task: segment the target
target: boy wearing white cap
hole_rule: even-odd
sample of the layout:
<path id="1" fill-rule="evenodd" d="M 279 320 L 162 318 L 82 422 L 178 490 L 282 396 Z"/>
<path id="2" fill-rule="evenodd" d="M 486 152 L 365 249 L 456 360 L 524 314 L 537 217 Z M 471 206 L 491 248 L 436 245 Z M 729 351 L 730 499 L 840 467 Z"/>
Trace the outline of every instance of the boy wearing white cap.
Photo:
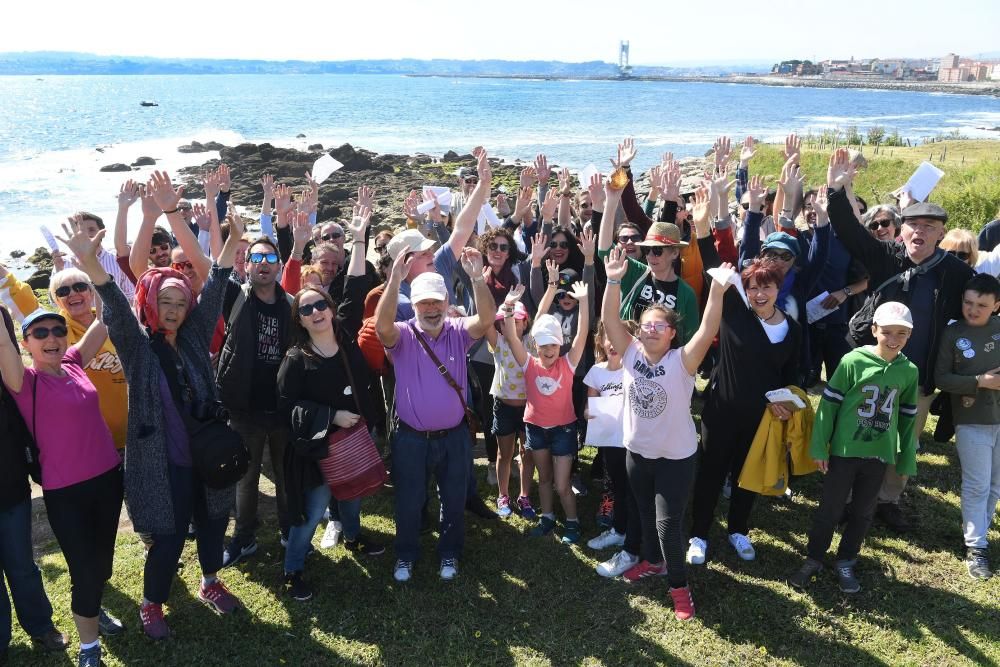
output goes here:
<path id="1" fill-rule="evenodd" d="M 916 470 L 916 440 L 914 434 L 918 385 L 918 368 L 901 353 L 912 332 L 913 324 L 910 310 L 900 302 L 885 302 L 874 313 L 872 331 L 877 344 L 856 348 L 843 357 L 822 395 L 813 430 L 810 449 L 811 455 L 825 476 L 822 496 L 810 530 L 806 562 L 788 581 L 797 588 L 804 588 L 823 567 L 822 563 L 836 527 L 850 498 L 852 509 L 842 534 L 836 561 L 836 567 L 840 588 L 845 593 L 857 593 L 861 587 L 853 572 L 857 556 L 874 514 L 879 491 L 887 466 L 892 464 L 900 475 L 913 475 Z"/>

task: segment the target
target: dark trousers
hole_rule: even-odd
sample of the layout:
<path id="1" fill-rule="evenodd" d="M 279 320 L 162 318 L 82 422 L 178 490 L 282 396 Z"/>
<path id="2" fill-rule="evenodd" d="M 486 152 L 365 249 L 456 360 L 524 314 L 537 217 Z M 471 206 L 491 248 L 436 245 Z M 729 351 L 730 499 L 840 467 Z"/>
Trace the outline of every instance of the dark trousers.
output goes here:
<path id="1" fill-rule="evenodd" d="M 288 445 L 290 436 L 289 429 L 276 414 L 251 415 L 241 413 L 232 415 L 230 425 L 243 439 L 250 457 L 248 471 L 237 485 L 237 498 L 235 535 L 245 539 L 253 538 L 259 523 L 258 516 L 259 483 L 265 448 L 269 450 L 276 499 L 279 528 L 286 535 L 289 528 L 287 505 L 285 498 L 283 465 L 285 449 Z"/>
<path id="2" fill-rule="evenodd" d="M 475 408 L 483 427 L 483 435 L 489 464 L 496 464 L 498 447 L 496 436 L 492 433 L 491 425 L 493 421 L 494 399 L 490 392 L 494 378 L 495 368 L 492 362 L 488 364 L 474 361 L 469 365 L 474 370 L 480 389 L 480 395 Z"/>
<path id="3" fill-rule="evenodd" d="M 169 464 L 168 471 L 174 518 L 174 532 L 167 534 L 154 534 L 152 546 L 147 555 L 144 568 L 144 597 L 151 602 L 162 604 L 168 600 L 172 583 L 176 573 L 177 563 L 183 549 L 189 524 L 193 519 L 196 529 L 196 538 L 199 560 L 203 573 L 213 574 L 222 567 L 225 534 L 229 516 L 214 518 L 208 517 L 204 486 L 192 468 L 181 467 Z"/>
<path id="4" fill-rule="evenodd" d="M 717 502 L 727 475 L 731 475 L 732 487 L 727 520 L 729 533 L 748 534 L 750 514 L 757 495 L 738 486 L 738 479 L 760 420 L 759 416 L 756 420 L 735 419 L 730 422 L 714 423 L 710 427 L 702 422 L 702 451 L 694 486 L 692 506 L 692 535 L 707 541 Z"/>
<path id="5" fill-rule="evenodd" d="M 617 533 L 625 535 L 624 550 L 633 555 L 639 556 L 642 537 L 642 527 L 640 522 L 638 505 L 629 481 L 626 463 L 626 451 L 624 447 L 600 447 L 599 451 L 603 459 L 603 465 L 609 476 L 615 499 L 613 527 Z"/>
<path id="6" fill-rule="evenodd" d="M 71 582 L 71 610 L 79 616 L 89 618 L 98 616 L 105 583 L 111 579 L 116 538 L 123 497 L 123 480 L 121 467 L 117 467 L 94 478 L 60 489 L 44 491 L 44 498 L 48 519 L 68 566 Z"/>
<path id="7" fill-rule="evenodd" d="M 670 586 L 676 588 L 687 586 L 687 574 L 685 558 L 686 545 L 683 534 L 684 516 L 695 470 L 695 455 L 683 459 L 675 460 L 662 458 L 648 459 L 629 450 L 626 455 L 626 465 L 632 490 L 635 495 L 642 529 L 642 543 L 643 559 L 654 564 L 666 561 Z"/>
<path id="8" fill-rule="evenodd" d="M 827 379 L 831 378 L 837 367 L 841 358 L 850 351 L 851 347 L 847 341 L 848 327 L 847 323 L 839 323 L 827 324 L 820 321 L 809 326 L 809 335 L 811 359 L 811 366 L 816 378 L 819 379 L 821 366 L 825 366 L 825 375 Z"/>
<path id="9" fill-rule="evenodd" d="M 886 469 L 886 462 L 876 459 L 830 456 L 829 468 L 824 478 L 822 496 L 809 532 L 808 557 L 818 561 L 823 560 L 832 540 L 833 533 L 842 516 L 845 507 L 851 497 L 851 511 L 842 534 L 837 554 L 837 562 L 853 565 L 872 520 L 876 508 L 878 495 Z"/>
<path id="10" fill-rule="evenodd" d="M 31 531 L 31 500 L 27 498 L 12 507 L 0 511 L 0 653 L 9 645 L 11 638 L 11 597 L 21 626 L 29 636 L 38 637 L 53 629 L 52 608 L 44 589 L 40 572 L 33 558 Z M 7 592 L 8 585 L 10 589 L 10 599 Z"/>

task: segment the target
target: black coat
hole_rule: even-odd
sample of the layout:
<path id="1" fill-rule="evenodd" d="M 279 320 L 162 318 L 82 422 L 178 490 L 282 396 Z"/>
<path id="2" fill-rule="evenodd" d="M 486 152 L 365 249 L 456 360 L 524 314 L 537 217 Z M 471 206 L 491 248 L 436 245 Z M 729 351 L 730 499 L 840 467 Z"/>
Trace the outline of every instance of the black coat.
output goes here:
<path id="1" fill-rule="evenodd" d="M 0 381 L 0 511 L 5 511 L 30 498 L 29 471 L 26 461 L 25 448 L 30 442 L 30 434 L 14 401 Z M 6 331 L 0 331 L 0 335 L 8 335 L 16 347 L 17 342 L 11 317 L 6 308 L 0 305 L 0 311 Z"/>

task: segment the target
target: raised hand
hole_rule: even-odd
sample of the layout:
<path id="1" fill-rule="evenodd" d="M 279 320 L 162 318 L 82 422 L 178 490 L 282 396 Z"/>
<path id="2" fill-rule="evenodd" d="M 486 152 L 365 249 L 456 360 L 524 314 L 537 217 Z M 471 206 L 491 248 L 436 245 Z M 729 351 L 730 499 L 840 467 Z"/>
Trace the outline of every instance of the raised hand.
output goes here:
<path id="1" fill-rule="evenodd" d="M 577 236 L 577 239 L 585 259 L 585 263 L 589 265 L 593 264 L 593 260 L 596 248 L 596 238 L 592 228 L 586 228 L 581 235 Z"/>
<path id="2" fill-rule="evenodd" d="M 141 201 L 141 208 L 144 219 L 155 219 L 162 215 L 162 210 L 153 198 L 151 189 L 144 185 L 139 185 L 139 194 Z"/>
<path id="3" fill-rule="evenodd" d="M 184 189 L 183 185 L 174 188 L 169 176 L 166 172 L 158 171 L 154 171 L 151 176 L 147 184 L 147 190 L 151 195 L 157 206 L 163 211 L 176 211 L 178 201 L 181 199 Z"/>
<path id="4" fill-rule="evenodd" d="M 466 247 L 462 249 L 461 260 L 461 264 L 467 275 L 473 278 L 479 277 L 483 275 L 483 256 L 478 250 L 471 247 Z"/>
<path id="5" fill-rule="evenodd" d="M 695 190 L 693 199 L 692 219 L 697 229 L 709 224 L 710 208 L 712 197 L 708 188 L 703 185 Z"/>
<path id="6" fill-rule="evenodd" d="M 542 183 L 546 183 L 550 180 L 551 174 L 551 169 L 548 164 L 546 155 L 542 154 L 537 154 L 534 164 L 535 175 L 538 181 Z"/>
<path id="7" fill-rule="evenodd" d="M 521 282 L 511 288 L 504 300 L 504 305 L 513 308 L 515 303 L 521 299 L 525 291 L 525 286 Z"/>
<path id="8" fill-rule="evenodd" d="M 488 160 L 488 156 L 486 150 L 481 147 L 477 147 L 479 151 L 477 158 L 477 170 L 479 178 L 479 186 L 484 189 L 488 196 L 490 191 L 492 180 L 492 170 Z"/>
<path id="9" fill-rule="evenodd" d="M 751 159 L 755 156 L 756 152 L 755 143 L 753 137 L 748 135 L 745 139 L 741 148 L 740 155 L 740 162 L 742 167 L 745 168 Z"/>
<path id="10" fill-rule="evenodd" d="M 309 223 L 309 217 L 307 213 L 301 212 L 295 218 L 292 222 L 293 254 L 300 255 L 311 238 L 312 234 L 312 229 Z"/>
<path id="11" fill-rule="evenodd" d="M 761 175 L 756 175 L 750 178 L 748 185 L 749 201 L 749 210 L 755 212 L 763 212 L 764 208 L 764 200 L 766 192 Z"/>
<path id="12" fill-rule="evenodd" d="M 216 198 L 220 191 L 220 178 L 218 171 L 209 171 L 202 174 L 202 182 L 206 200 L 209 205 L 214 205 Z"/>
<path id="13" fill-rule="evenodd" d="M 664 167 L 674 162 L 674 155 L 671 151 L 667 151 L 662 154 L 660 166 Z"/>
<path id="14" fill-rule="evenodd" d="M 680 196 L 681 173 L 679 168 L 672 167 L 661 172 L 661 180 L 659 188 L 665 201 L 677 201 Z"/>
<path id="15" fill-rule="evenodd" d="M 134 204 L 139 198 L 139 185 L 129 178 L 121 187 L 118 196 L 119 207 L 123 208 L 127 208 Z"/>
<path id="16" fill-rule="evenodd" d="M 855 167 L 851 162 L 848 150 L 845 148 L 838 148 L 831 156 L 829 160 L 827 175 L 827 183 L 828 187 L 834 190 L 839 190 L 850 184 L 853 179 L 855 171 Z"/>
<path id="17" fill-rule="evenodd" d="M 606 275 L 608 279 L 620 281 L 625 275 L 627 271 L 627 257 L 624 252 L 620 247 L 613 247 L 605 261 Z"/>
<path id="18" fill-rule="evenodd" d="M 648 195 L 648 199 L 655 202 L 660 197 L 661 193 L 659 186 L 663 169 L 659 164 L 650 168 L 649 173 L 650 190 Z"/>
<path id="19" fill-rule="evenodd" d="M 637 150 L 633 138 L 627 137 L 618 145 L 617 152 L 617 158 L 610 161 L 615 169 L 628 167 L 637 155 Z"/>
<path id="20" fill-rule="evenodd" d="M 586 300 L 588 292 L 588 287 L 585 281 L 577 281 L 572 284 L 571 290 L 568 294 L 580 302 Z"/>
<path id="21" fill-rule="evenodd" d="M 534 167 L 526 166 L 521 171 L 519 177 L 519 189 L 527 188 L 531 188 L 538 180 Z"/>
<path id="22" fill-rule="evenodd" d="M 714 178 L 710 179 L 710 190 L 712 198 L 717 198 L 721 197 L 723 202 L 728 201 L 728 196 L 729 192 L 736 184 L 736 180 L 729 180 L 728 176 L 729 172 L 728 164 L 718 171 Z"/>
<path id="23" fill-rule="evenodd" d="M 546 273 L 549 282 L 554 284 L 558 283 L 560 270 L 559 269 L 559 264 L 554 260 L 550 259 L 546 259 L 545 263 Z"/>
<path id="24" fill-rule="evenodd" d="M 784 165 L 779 180 L 779 185 L 784 193 L 786 206 L 793 202 L 797 196 L 798 189 L 801 188 L 804 178 L 801 172 L 800 166 L 790 159 Z"/>
<path id="25" fill-rule="evenodd" d="M 65 236 L 56 236 L 59 241 L 66 245 L 83 266 L 89 260 L 98 264 L 97 254 L 100 249 L 106 230 L 100 229 L 93 239 L 88 236 L 81 223 L 82 219 L 78 214 L 69 218 L 67 223 L 61 224 Z"/>
<path id="26" fill-rule="evenodd" d="M 433 202 L 433 206 L 426 214 L 429 220 L 433 222 L 441 222 L 444 217 L 440 207 L 440 204 L 433 190 L 427 187 L 424 187 L 422 194 L 424 202 Z"/>
<path id="27" fill-rule="evenodd" d="M 352 220 L 346 225 L 350 232 L 353 243 L 365 243 L 365 233 L 371 219 L 372 212 L 371 208 L 361 205 L 354 205 L 352 213 Z"/>
<path id="28" fill-rule="evenodd" d="M 265 195 L 269 198 L 273 197 L 274 189 L 274 180 L 272 175 L 268 174 L 264 174 L 259 181 Z"/>
<path id="29" fill-rule="evenodd" d="M 363 206 L 374 211 L 375 205 L 374 197 L 375 193 L 373 188 L 367 185 L 360 185 L 357 194 L 357 199 L 348 199 L 355 206 Z"/>
<path id="30" fill-rule="evenodd" d="M 274 198 L 275 208 L 279 215 L 291 208 L 292 189 L 287 185 L 283 184 L 274 186 Z"/>
<path id="31" fill-rule="evenodd" d="M 551 221 L 554 217 L 558 206 L 560 195 L 554 190 L 549 190 L 541 207 L 541 219 L 544 221 Z"/>
<path id="32" fill-rule="evenodd" d="M 235 235 L 235 238 L 239 239 L 243 236 L 245 229 L 245 223 L 242 217 L 232 209 L 227 214 L 226 221 L 228 222 L 231 236 Z"/>
<path id="33" fill-rule="evenodd" d="M 716 171 L 721 170 L 722 166 L 727 164 L 731 153 L 731 141 L 729 137 L 723 136 L 717 139 L 713 147 L 714 149 L 715 167 Z"/>
<path id="34" fill-rule="evenodd" d="M 816 216 L 816 227 L 822 227 L 829 223 L 828 201 L 827 188 L 818 188 L 817 192 L 813 200 L 813 209 Z"/>
<path id="35" fill-rule="evenodd" d="M 571 190 L 570 183 L 571 176 L 568 167 L 563 167 L 558 174 L 559 192 L 562 194 L 570 194 Z"/>
<path id="36" fill-rule="evenodd" d="M 510 206 L 506 194 L 501 192 L 496 196 L 496 206 L 499 217 L 504 218 L 508 217 L 511 213 Z"/>
<path id="37" fill-rule="evenodd" d="M 418 212 L 417 208 L 421 202 L 421 197 L 417 190 L 411 190 L 405 198 L 403 204 L 403 212 L 405 217 L 411 220 L 417 221 L 421 219 L 423 215 Z"/>
<path id="38" fill-rule="evenodd" d="M 786 137 L 785 141 L 784 154 L 787 161 L 791 161 L 795 164 L 799 164 L 800 160 L 801 146 L 801 141 L 794 132 Z"/>
<path id="39" fill-rule="evenodd" d="M 541 267 L 542 260 L 548 252 L 546 236 L 540 231 L 533 236 L 533 243 L 531 248 L 530 259 L 532 267 Z"/>
<path id="40" fill-rule="evenodd" d="M 603 177 L 599 172 L 591 176 L 590 182 L 587 186 L 593 209 L 597 211 L 603 211 L 605 207 L 606 199 L 605 185 L 603 181 Z"/>
<path id="41" fill-rule="evenodd" d="M 218 176 L 220 189 L 223 192 L 228 192 L 231 187 L 231 176 L 230 169 L 227 164 L 222 163 L 216 172 Z"/>
<path id="42" fill-rule="evenodd" d="M 192 204 L 192 212 L 193 218 L 200 230 L 207 231 L 210 229 L 210 216 L 205 205 L 198 203 Z"/>
<path id="43" fill-rule="evenodd" d="M 528 186 L 519 189 L 517 197 L 515 201 L 514 219 L 519 222 L 528 213 L 530 208 L 534 201 L 535 196 L 533 187 Z"/>

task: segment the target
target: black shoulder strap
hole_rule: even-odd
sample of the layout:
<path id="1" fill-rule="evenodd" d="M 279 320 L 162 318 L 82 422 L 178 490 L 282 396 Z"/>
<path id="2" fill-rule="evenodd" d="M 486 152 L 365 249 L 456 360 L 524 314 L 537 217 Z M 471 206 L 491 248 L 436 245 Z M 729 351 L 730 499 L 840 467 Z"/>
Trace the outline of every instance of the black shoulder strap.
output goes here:
<path id="1" fill-rule="evenodd" d="M 427 342 L 411 321 L 407 324 L 413 332 L 416 338 L 436 366 L 441 375 L 458 396 L 464 411 L 468 409 L 462 390 L 452 376 L 446 367 L 431 349 Z"/>

